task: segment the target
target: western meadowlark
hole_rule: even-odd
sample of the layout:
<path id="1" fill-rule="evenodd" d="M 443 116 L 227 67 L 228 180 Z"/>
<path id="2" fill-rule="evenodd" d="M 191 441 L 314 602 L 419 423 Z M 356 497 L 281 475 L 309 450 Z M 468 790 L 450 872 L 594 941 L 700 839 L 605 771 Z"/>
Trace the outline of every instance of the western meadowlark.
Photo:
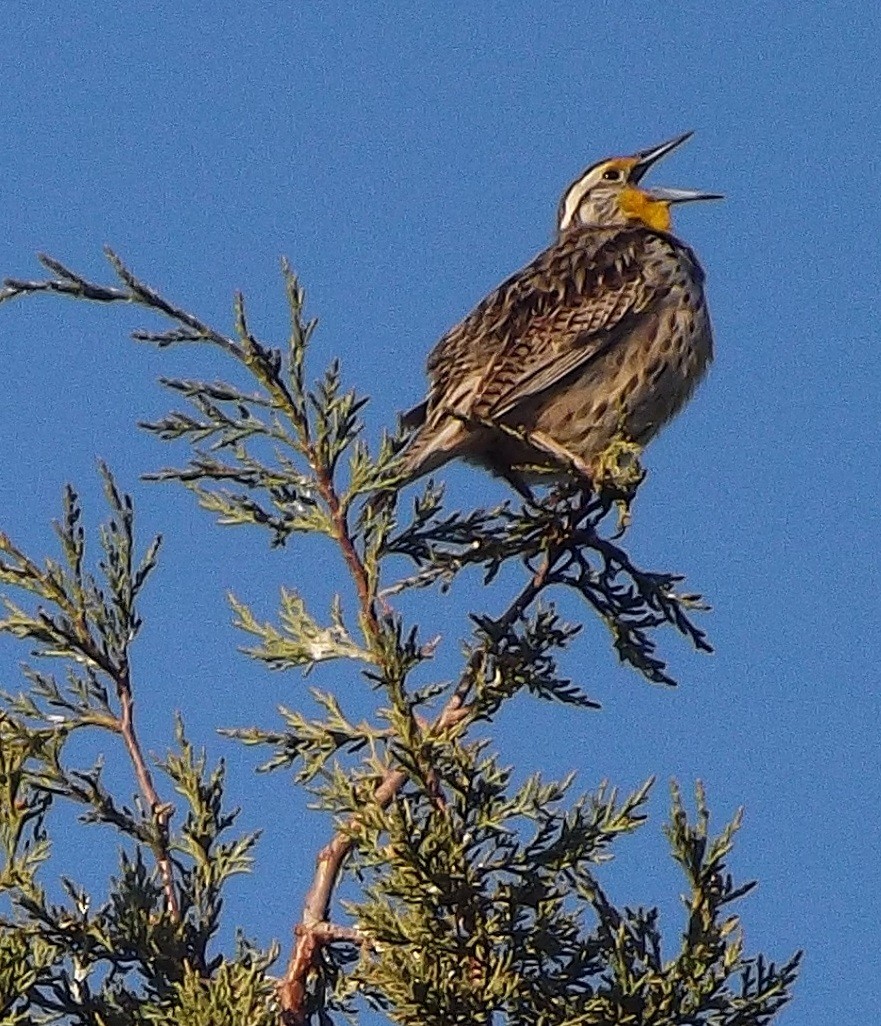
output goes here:
<path id="1" fill-rule="evenodd" d="M 712 333 L 702 285 L 704 274 L 693 252 L 671 233 L 670 205 L 722 197 L 692 190 L 640 189 L 640 182 L 652 165 L 691 137 L 691 132 L 631 156 L 610 158 L 593 165 L 571 184 L 560 201 L 556 241 L 530 263 L 503 283 L 440 340 L 428 358 L 429 394 L 425 401 L 403 416 L 403 425 L 416 430 L 403 457 L 403 480 L 412 480 L 457 457 L 488 467 L 528 494 L 525 481 L 543 475 L 577 474 L 593 480 L 598 462 L 617 439 L 643 446 L 688 400 L 712 359 Z"/>

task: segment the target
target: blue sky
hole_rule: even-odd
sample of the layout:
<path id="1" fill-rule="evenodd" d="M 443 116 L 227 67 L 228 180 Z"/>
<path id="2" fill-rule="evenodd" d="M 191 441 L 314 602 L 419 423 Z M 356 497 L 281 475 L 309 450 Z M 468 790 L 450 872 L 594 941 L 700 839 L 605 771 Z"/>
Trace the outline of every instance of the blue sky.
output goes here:
<path id="1" fill-rule="evenodd" d="M 808 960 L 786 1023 L 869 1022 L 878 1018 L 879 696 L 879 266 L 878 216 L 881 13 L 872 5 L 531 3 L 434 5 L 218 3 L 9 5 L 0 42 L 0 91 L 4 109 L 0 168 L 0 274 L 30 275 L 38 249 L 102 277 L 101 245 L 109 242 L 141 276 L 219 326 L 229 325 L 232 290 L 245 289 L 256 331 L 280 339 L 285 323 L 277 260 L 285 253 L 301 275 L 321 324 L 313 352 L 313 372 L 339 354 L 349 381 L 375 397 L 367 415 L 372 435 L 422 395 L 424 358 L 436 338 L 490 289 L 549 242 L 559 193 L 586 164 L 695 128 L 693 141 L 654 173 L 654 183 L 724 192 L 726 202 L 683 208 L 676 226 L 705 264 L 719 357 L 693 404 L 651 448 L 628 546 L 649 568 L 680 570 L 715 606 L 706 623 L 718 652 L 708 659 L 665 637 L 680 689 L 655 690 L 617 667 L 600 632 L 587 631 L 570 667 L 604 706 L 602 713 L 578 714 L 523 700 L 504 715 L 499 740 L 506 761 L 559 774 L 576 767 L 584 789 L 606 777 L 627 787 L 649 776 L 705 781 L 719 823 L 742 803 L 747 816 L 733 868 L 761 885 L 742 907 L 748 948 L 782 958 L 804 945 Z M 279 584 L 304 585 L 316 576 L 311 547 L 269 553 L 260 534 L 218 529 L 181 490 L 138 483 L 138 475 L 172 458 L 134 425 L 167 409 L 157 375 L 222 376 L 223 365 L 201 352 L 155 353 L 125 340 L 143 320 L 132 313 L 39 301 L 0 309 L 3 379 L 0 523 L 32 552 L 48 551 L 63 481 L 78 484 L 94 522 L 99 513 L 94 457 L 105 457 L 138 500 L 143 534 L 162 530 L 168 544 L 148 598 L 137 685 L 147 747 L 163 750 L 174 709 L 182 709 L 192 735 L 229 759 L 232 799 L 245 805 L 244 823 L 267 826 L 255 873 L 230 893 L 229 918 L 262 941 L 287 940 L 327 827 L 282 778 L 254 778 L 250 755 L 210 735 L 216 726 L 275 721 L 273 708 L 306 702 L 298 676 L 268 676 L 234 653 L 227 589 L 270 616 Z M 679 882 L 661 858 L 662 785 L 645 838 L 624 847 L 612 891 L 623 902 L 661 903 L 672 943 Z M 450 667 L 468 605 L 503 600 L 471 586 L 439 602 Z M 442 474 L 459 504 L 495 501 L 504 489 L 472 470 L 450 467 Z M 77 836 L 68 869 L 86 878 L 104 839 Z M 15 689 L 21 651 L 0 647 L 0 685 Z"/>

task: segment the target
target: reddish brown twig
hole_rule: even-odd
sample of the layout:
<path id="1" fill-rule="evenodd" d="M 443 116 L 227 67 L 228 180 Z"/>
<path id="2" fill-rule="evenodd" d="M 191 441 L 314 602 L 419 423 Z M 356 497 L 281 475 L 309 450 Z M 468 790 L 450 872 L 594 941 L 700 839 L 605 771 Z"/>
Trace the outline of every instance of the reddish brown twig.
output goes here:
<path id="1" fill-rule="evenodd" d="M 345 561 L 356 588 L 364 628 L 370 642 L 374 642 L 378 639 L 380 627 L 375 608 L 375 597 L 372 593 L 368 573 L 351 536 L 346 511 L 341 503 L 332 479 L 326 467 L 321 466 L 312 450 L 310 460 L 316 475 L 319 490 L 328 507 L 335 534 L 335 539 L 340 546 Z"/>
<path id="2" fill-rule="evenodd" d="M 315 875 L 305 900 L 301 922 L 295 929 L 296 942 L 283 979 L 279 986 L 279 999 L 282 1011 L 281 1020 L 284 1026 L 305 1026 L 307 1017 L 308 977 L 316 962 L 317 955 L 322 945 L 343 939 L 329 930 L 330 903 L 344 862 L 354 843 L 351 830 L 343 829 L 317 854 Z M 456 689 L 436 719 L 426 730 L 427 735 L 440 733 L 464 721 L 469 716 L 468 697 L 483 654 L 480 649 L 474 652 Z M 510 626 L 519 618 L 547 585 L 557 555 L 548 553 L 542 564 L 497 622 L 503 628 Z M 407 774 L 399 769 L 389 769 L 374 792 L 373 799 L 381 808 L 387 808 L 407 779 Z"/>
<path id="3" fill-rule="evenodd" d="M 170 803 L 163 802 L 156 788 L 137 735 L 134 719 L 134 700 L 127 660 L 121 666 L 117 666 L 105 656 L 94 642 L 86 628 L 82 625 L 78 645 L 79 649 L 114 681 L 120 705 L 120 715 L 107 723 L 108 727 L 120 735 L 128 753 L 140 792 L 148 807 L 156 830 L 156 841 L 151 845 L 162 882 L 168 912 L 173 921 L 178 922 L 180 918 L 180 907 L 175 885 L 169 849 L 169 823 L 175 807 Z"/>
<path id="4" fill-rule="evenodd" d="M 157 832 L 157 842 L 153 849 L 162 883 L 168 912 L 174 922 L 180 921 L 180 909 L 169 851 L 169 822 L 174 810 L 173 805 L 162 801 L 156 789 L 148 766 L 141 749 L 134 725 L 134 699 L 127 672 L 116 682 L 120 702 L 119 731 L 130 757 L 140 790 L 150 809 Z"/>
<path id="5" fill-rule="evenodd" d="M 352 943 L 350 934 L 344 937 L 328 923 L 331 898 L 344 862 L 354 843 L 350 831 L 342 830 L 319 852 L 316 861 L 316 872 L 305 900 L 302 921 L 295 929 L 296 941 L 285 975 L 279 987 L 283 1026 L 303 1026 L 306 1022 L 306 1005 L 308 974 L 322 945 L 344 940 Z M 440 732 L 462 721 L 469 714 L 465 703 L 468 689 L 460 685 L 431 727 L 431 732 Z M 400 769 L 389 769 L 373 794 L 373 800 L 382 808 L 386 808 L 406 781 L 408 776 Z"/>
<path id="6" fill-rule="evenodd" d="M 39 584 L 39 593 L 55 604 L 65 616 L 59 624 L 45 617 L 77 658 L 81 657 L 112 681 L 119 701 L 119 715 L 108 709 L 109 715 L 93 718 L 90 722 L 121 736 L 128 753 L 141 795 L 150 811 L 156 833 L 152 848 L 162 882 L 168 913 L 175 922 L 180 921 L 180 906 L 175 887 L 168 837 L 173 806 L 160 798 L 139 742 L 134 723 L 134 701 L 127 654 L 123 652 L 118 659 L 111 657 L 106 648 L 97 642 L 93 636 L 83 608 L 73 601 L 57 577 L 41 568 L 16 547 L 6 535 L 0 533 L 0 548 L 13 556 L 21 571 L 21 577 Z"/>

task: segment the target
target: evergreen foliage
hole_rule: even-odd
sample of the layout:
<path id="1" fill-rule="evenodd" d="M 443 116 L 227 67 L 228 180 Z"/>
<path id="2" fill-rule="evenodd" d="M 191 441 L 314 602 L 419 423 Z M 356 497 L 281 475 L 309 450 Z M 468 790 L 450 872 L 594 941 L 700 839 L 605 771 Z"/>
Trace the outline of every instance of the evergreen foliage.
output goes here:
<path id="1" fill-rule="evenodd" d="M 275 348 L 251 334 L 242 297 L 236 297 L 233 334 L 223 334 L 144 285 L 109 251 L 116 284 L 93 283 L 46 256 L 47 279 L 4 282 L 0 302 L 41 293 L 140 306 L 169 320 L 168 331 L 135 331 L 134 338 L 157 345 L 208 344 L 249 374 L 252 392 L 227 381 L 163 380 L 182 407 L 143 427 L 160 439 L 190 444 L 186 463 L 149 476 L 182 483 L 221 524 L 263 527 L 273 547 L 296 543 L 295 534 L 323 535 L 340 556 L 340 592 L 353 591 L 358 609 L 346 611 L 341 597 L 321 612 L 296 590 L 283 590 L 276 622 L 263 622 L 237 597 L 229 598 L 249 656 L 274 670 L 308 670 L 320 661 L 339 660 L 378 697 L 372 718 L 355 723 L 341 695 L 312 690 L 320 715 L 282 708 L 280 722 L 224 731 L 263 753 L 263 770 L 288 770 L 338 826 L 317 859 L 288 960 L 240 940 L 233 951 L 217 950 L 225 887 L 232 876 L 251 870 L 257 836 L 236 832 L 236 813 L 224 803 L 224 766 L 211 766 L 178 723 L 166 757 L 153 763 L 140 750 L 130 652 L 142 626 L 137 604 L 159 556 L 159 538 L 139 551 L 131 500 L 101 467 L 109 515 L 98 531 L 98 560 L 91 559 L 78 495 L 68 487 L 56 528 L 61 555 L 40 561 L 0 533 L 1 631 L 24 642 L 31 654 L 20 693 L 4 695 L 0 721 L 0 1024 L 56 1022 L 97 1026 L 252 1026 L 333 1022 L 364 1014 L 414 1026 L 484 1023 L 764 1026 L 789 999 L 800 956 L 778 964 L 745 953 L 735 904 L 754 885 L 734 881 L 726 866 L 740 817 L 714 835 L 700 786 L 693 819 L 675 788 L 666 835 L 686 888 L 682 933 L 662 946 L 658 911 L 641 905 L 616 907 L 602 888 L 602 869 L 619 837 L 642 827 L 651 781 L 626 795 L 607 785 L 577 797 L 572 783 L 531 776 L 517 787 L 486 738 L 498 710 L 518 692 L 579 708 L 596 704 L 558 668 L 560 652 L 577 642 L 580 625 L 562 620 L 553 595 L 570 590 L 605 626 L 619 659 L 653 684 L 674 683 L 657 643 L 660 628 L 671 627 L 700 649 L 710 649 L 694 619 L 701 598 L 680 590 L 681 577 L 639 569 L 619 543 L 627 518 L 614 525 L 614 508 L 628 507 L 639 479 L 631 451 L 611 455 L 607 485 L 599 496 L 561 485 L 529 503 L 460 512 L 445 509 L 442 491 L 429 482 L 409 511 L 393 499 L 402 436 L 385 436 L 374 453 L 366 445 L 361 414 L 367 400 L 344 387 L 337 363 L 311 388 L 304 360 L 315 322 L 305 319 L 303 290 L 286 264 L 282 269 L 292 328 L 285 347 Z M 407 623 L 392 603 L 408 589 L 450 589 L 469 567 L 491 581 L 504 568 L 520 576 L 502 613 L 473 612 L 458 674 L 450 681 L 432 678 L 435 627 Z M 81 824 L 109 824 L 120 837 L 119 867 L 104 896 L 91 896 L 74 880 L 62 879 L 63 900 L 51 901 L 53 810 L 66 803 L 79 810 Z M 79 766 L 68 742 L 83 732 L 100 732 L 127 753 L 139 788 L 134 800 L 111 792 L 99 765 Z M 343 873 L 350 877 L 358 897 L 344 904 L 334 897 Z"/>

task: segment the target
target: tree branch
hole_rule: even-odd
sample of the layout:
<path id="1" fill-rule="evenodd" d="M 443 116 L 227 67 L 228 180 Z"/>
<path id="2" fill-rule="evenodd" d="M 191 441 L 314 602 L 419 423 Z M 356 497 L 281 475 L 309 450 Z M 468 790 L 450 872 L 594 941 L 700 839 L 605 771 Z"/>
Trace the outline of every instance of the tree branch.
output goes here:
<path id="1" fill-rule="evenodd" d="M 186 327 L 190 333 L 173 341 L 208 341 L 219 346 L 238 358 L 243 359 L 243 349 L 234 340 L 216 331 L 190 313 L 174 305 L 148 286 L 136 279 L 113 250 L 105 246 L 104 253 L 126 288 L 103 286 L 89 281 L 48 255 L 39 253 L 38 260 L 57 277 L 43 281 L 6 278 L 0 291 L 0 303 L 25 295 L 46 292 L 66 295 L 72 298 L 102 303 L 127 302 L 149 308 Z M 135 338 L 162 343 L 163 339 L 148 332 L 136 332 Z"/>
<path id="2" fill-rule="evenodd" d="M 318 461 L 314 448 L 310 444 L 309 449 L 310 462 L 315 473 L 320 494 L 327 505 L 334 529 L 334 536 L 340 548 L 356 589 L 365 633 L 370 642 L 376 642 L 381 630 L 375 607 L 375 597 L 372 593 L 367 570 L 351 536 L 347 514 L 341 502 L 329 470 Z"/>
<path id="3" fill-rule="evenodd" d="M 121 710 L 118 722 L 119 730 L 131 760 L 139 788 L 150 809 L 157 832 L 157 841 L 153 849 L 162 881 L 168 912 L 174 922 L 180 922 L 180 907 L 176 889 L 169 847 L 169 823 L 175 807 L 170 803 L 162 801 L 156 789 L 136 732 L 134 721 L 134 698 L 127 673 L 116 681 Z"/>
<path id="4" fill-rule="evenodd" d="M 301 922 L 295 929 L 296 941 L 279 992 L 283 1026 L 305 1026 L 307 1019 L 308 976 L 323 945 L 341 939 L 327 930 L 331 901 L 345 860 L 354 844 L 350 830 L 341 829 L 317 855 L 315 873 L 305 900 Z M 427 736 L 440 733 L 466 720 L 470 712 L 467 704 L 477 667 L 486 653 L 483 645 L 474 651 L 453 693 L 439 714 L 425 732 Z M 494 623 L 505 631 L 520 618 L 548 584 L 553 566 L 559 557 L 559 548 L 547 553 L 541 565 L 504 612 Z M 409 777 L 402 769 L 389 768 L 374 792 L 373 801 L 381 808 L 388 807 Z"/>

